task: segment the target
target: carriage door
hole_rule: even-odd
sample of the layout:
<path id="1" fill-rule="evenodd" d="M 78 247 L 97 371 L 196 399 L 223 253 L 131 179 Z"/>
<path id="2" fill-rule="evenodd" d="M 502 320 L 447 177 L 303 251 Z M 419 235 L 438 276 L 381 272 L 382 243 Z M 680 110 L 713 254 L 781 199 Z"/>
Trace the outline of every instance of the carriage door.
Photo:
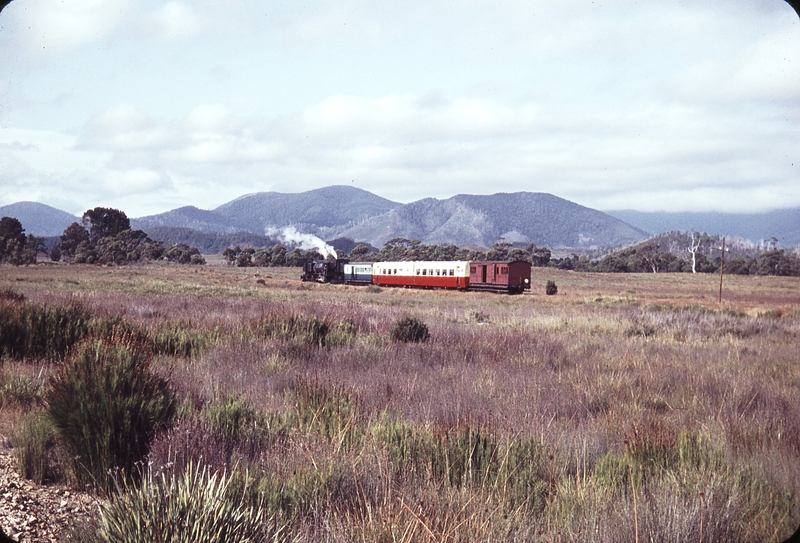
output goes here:
<path id="1" fill-rule="evenodd" d="M 487 265 L 482 265 L 482 282 L 485 283 L 487 282 Z"/>

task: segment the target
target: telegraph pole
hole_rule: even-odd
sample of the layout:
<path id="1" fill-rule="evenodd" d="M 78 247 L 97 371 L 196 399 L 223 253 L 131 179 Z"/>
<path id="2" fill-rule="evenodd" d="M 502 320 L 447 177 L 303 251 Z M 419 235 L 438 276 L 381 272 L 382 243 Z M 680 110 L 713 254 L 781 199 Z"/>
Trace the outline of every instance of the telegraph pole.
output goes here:
<path id="1" fill-rule="evenodd" d="M 720 278 L 719 299 L 720 304 L 722 300 L 723 273 L 724 265 L 725 243 L 725 237 L 723 237 L 722 240 L 721 254 L 720 269 Z"/>

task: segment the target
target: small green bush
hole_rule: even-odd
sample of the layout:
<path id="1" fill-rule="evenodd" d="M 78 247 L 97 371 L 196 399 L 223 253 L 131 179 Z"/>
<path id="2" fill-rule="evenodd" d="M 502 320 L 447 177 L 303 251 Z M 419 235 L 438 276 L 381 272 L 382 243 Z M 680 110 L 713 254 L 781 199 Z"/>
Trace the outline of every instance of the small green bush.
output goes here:
<path id="1" fill-rule="evenodd" d="M 179 356 L 187 358 L 197 358 L 203 353 L 208 345 L 212 343 L 212 333 L 207 330 L 199 330 L 190 328 L 188 325 L 177 323 L 169 323 L 161 326 L 152 334 L 153 349 L 156 353 L 172 356 Z"/>
<path id="2" fill-rule="evenodd" d="M 107 491 L 111 486 L 114 471 L 119 470 L 124 479 L 136 475 L 136 464 L 147 454 L 150 441 L 157 430 L 168 425 L 175 413 L 177 402 L 167 380 L 152 373 L 149 368 L 151 356 L 145 346 L 130 337 L 113 336 L 109 338 L 93 339 L 80 345 L 72 358 L 62 366 L 45 397 L 47 409 L 72 463 L 72 472 L 76 481 L 82 485 L 92 485 Z"/>
<path id="3" fill-rule="evenodd" d="M 23 373 L 18 373 L 12 370 L 4 369 L 0 371 L 0 407 L 8 405 L 17 405 L 30 406 L 40 401 L 43 388 L 43 379 L 34 379 Z"/>
<path id="4" fill-rule="evenodd" d="M 397 321 L 392 327 L 389 332 L 389 336 L 393 341 L 400 342 L 424 342 L 428 340 L 430 335 L 427 325 L 416 317 L 406 316 Z"/>
<path id="5" fill-rule="evenodd" d="M 291 315 L 287 316 L 271 314 L 266 316 L 256 323 L 254 327 L 257 334 L 270 339 L 285 341 L 291 341 L 301 344 L 321 346 L 325 346 L 327 337 L 331 326 L 327 319 L 316 316 Z"/>
<path id="6" fill-rule="evenodd" d="M 47 475 L 49 463 L 49 453 L 55 443 L 53 426 L 51 422 L 44 411 L 37 410 L 27 413 L 18 424 L 11 435 L 11 439 L 18 464 L 18 471 L 20 476 L 31 480 L 37 484 L 41 484 Z"/>
<path id="7" fill-rule="evenodd" d="M 122 315 L 116 315 L 112 314 L 93 318 L 90 320 L 88 334 L 96 338 L 118 336 L 124 336 L 130 338 L 134 338 L 139 342 L 146 344 L 150 341 L 148 332 L 142 326 L 134 324 L 125 319 Z"/>
<path id="8" fill-rule="evenodd" d="M 243 395 L 228 395 L 223 400 L 211 402 L 204 407 L 200 414 L 201 418 L 207 420 L 212 431 L 221 437 L 236 442 L 255 437 L 258 432 L 259 428 L 263 428 L 267 424 L 260 424 L 263 420 L 263 414 L 251 406 L 247 397 Z"/>
<path id="9" fill-rule="evenodd" d="M 17 292 L 10 288 L 0 289 L 0 300 L 8 300 L 12 302 L 24 302 L 26 298 L 25 298 L 24 294 Z"/>
<path id="10" fill-rule="evenodd" d="M 390 464 L 400 479 L 422 473 L 427 479 L 459 488 L 480 487 L 491 490 L 500 497 L 510 511 L 521 507 L 530 511 L 541 511 L 545 506 L 547 495 L 547 474 L 543 447 L 532 438 L 503 439 L 484 427 L 467 424 L 433 427 L 420 426 L 385 415 L 371 428 L 371 432 L 386 451 Z"/>
<path id="11" fill-rule="evenodd" d="M 558 290 L 557 286 L 554 281 L 550 280 L 548 280 L 546 284 L 545 293 L 550 296 L 551 295 L 556 295 L 558 291 Z"/>
<path id="12" fill-rule="evenodd" d="M 329 347 L 348 345 L 352 345 L 355 341 L 357 332 L 355 323 L 349 320 L 338 321 L 335 325 L 334 324 L 331 328 L 325 339 L 325 345 Z"/>
<path id="13" fill-rule="evenodd" d="M 321 383 L 317 380 L 298 377 L 290 387 L 294 397 L 294 407 L 287 415 L 287 424 L 298 427 L 305 431 L 318 433 L 339 446 L 347 448 L 359 443 L 363 436 L 363 399 L 351 388 L 341 385 Z"/>
<path id="14" fill-rule="evenodd" d="M 15 359 L 34 358 L 42 358 L 52 360 L 62 360 L 73 346 L 85 337 L 89 329 L 90 311 L 80 302 L 58 305 L 47 305 L 28 302 L 26 303 L 0 303 L 0 356 L 8 356 Z"/>

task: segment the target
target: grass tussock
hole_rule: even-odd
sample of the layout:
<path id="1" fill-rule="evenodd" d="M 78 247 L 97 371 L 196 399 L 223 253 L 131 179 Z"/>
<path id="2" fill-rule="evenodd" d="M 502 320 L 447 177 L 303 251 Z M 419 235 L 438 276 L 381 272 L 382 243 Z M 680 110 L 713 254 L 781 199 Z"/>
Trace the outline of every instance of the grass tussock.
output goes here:
<path id="1" fill-rule="evenodd" d="M 150 470 L 137 486 L 120 486 L 110 499 L 100 505 L 96 534 L 88 538 L 89 543 L 111 541 L 137 543 L 144 541 L 214 543 L 225 541 L 250 542 L 269 542 L 287 541 L 285 526 L 274 518 L 266 515 L 264 508 L 250 505 L 242 492 L 235 491 L 229 474 L 217 472 L 190 464 L 180 473 L 154 473 Z"/>

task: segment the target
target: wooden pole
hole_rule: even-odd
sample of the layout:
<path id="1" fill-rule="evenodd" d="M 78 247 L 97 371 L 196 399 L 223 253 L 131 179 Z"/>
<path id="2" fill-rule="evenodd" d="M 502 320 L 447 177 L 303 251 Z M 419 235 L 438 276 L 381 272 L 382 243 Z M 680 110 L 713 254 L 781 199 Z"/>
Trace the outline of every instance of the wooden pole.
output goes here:
<path id="1" fill-rule="evenodd" d="M 724 265 L 725 243 L 725 239 L 723 236 L 722 241 L 721 255 L 720 270 L 720 280 L 719 299 L 720 304 L 722 300 L 723 274 Z"/>

